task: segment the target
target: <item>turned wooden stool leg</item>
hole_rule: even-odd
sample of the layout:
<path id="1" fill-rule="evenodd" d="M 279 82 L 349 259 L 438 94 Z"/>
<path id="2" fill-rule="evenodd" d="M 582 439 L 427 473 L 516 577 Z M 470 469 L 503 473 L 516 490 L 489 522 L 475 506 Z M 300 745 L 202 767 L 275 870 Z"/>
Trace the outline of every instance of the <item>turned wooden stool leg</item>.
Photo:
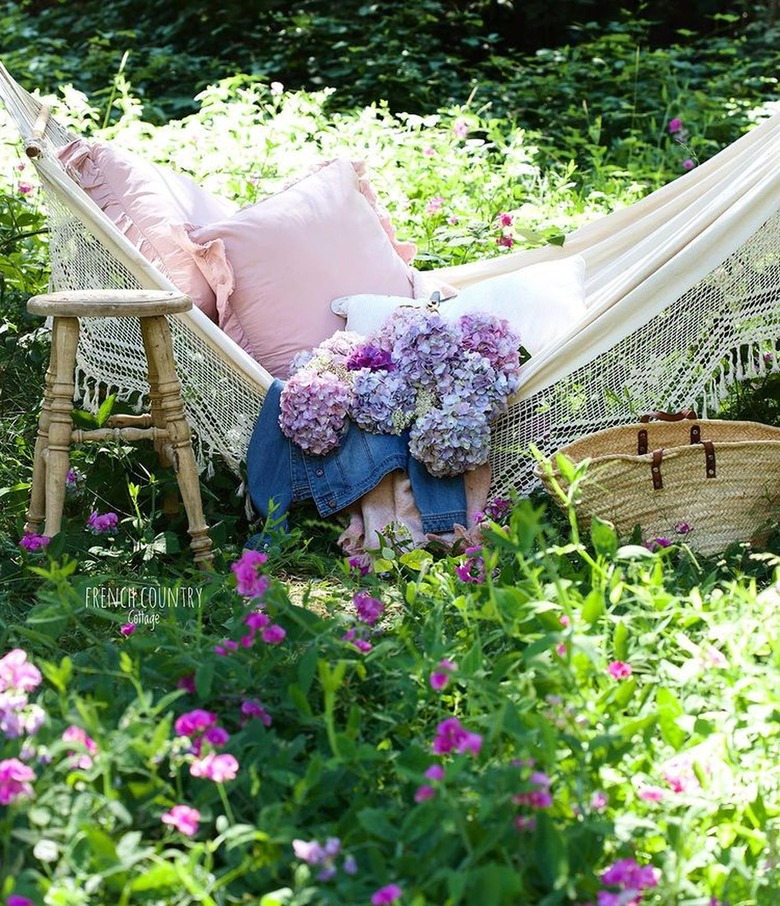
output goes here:
<path id="1" fill-rule="evenodd" d="M 164 315 L 141 318 L 141 328 L 148 365 L 151 399 L 158 401 L 160 416 L 168 433 L 173 451 L 174 466 L 181 495 L 189 522 L 188 531 L 191 537 L 191 546 L 196 564 L 210 565 L 213 557 L 208 529 L 203 512 L 198 471 L 192 446 L 190 428 L 185 416 L 180 383 L 176 374 L 172 351 L 172 339 L 169 325 Z"/>
<path id="2" fill-rule="evenodd" d="M 48 436 L 51 419 L 51 408 L 55 378 L 57 345 L 52 336 L 50 359 L 45 378 L 45 385 L 34 452 L 31 490 L 24 531 L 37 534 L 46 517 L 46 452 L 48 448 Z"/>
<path id="3" fill-rule="evenodd" d="M 67 474 L 70 466 L 69 455 L 73 427 L 72 420 L 73 400 L 75 388 L 75 372 L 76 352 L 79 334 L 79 323 L 76 317 L 55 317 L 53 321 L 52 338 L 52 355 L 55 362 L 52 381 L 47 446 L 43 453 L 45 461 L 45 520 L 44 535 L 54 537 L 60 530 L 66 490 Z"/>

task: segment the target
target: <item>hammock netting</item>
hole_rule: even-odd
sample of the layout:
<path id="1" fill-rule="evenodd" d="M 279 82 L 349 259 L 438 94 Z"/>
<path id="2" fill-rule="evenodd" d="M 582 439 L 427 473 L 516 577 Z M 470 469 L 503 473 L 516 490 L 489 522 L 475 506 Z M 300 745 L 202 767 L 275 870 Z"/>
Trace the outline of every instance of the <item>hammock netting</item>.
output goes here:
<path id="1" fill-rule="evenodd" d="M 532 443 L 546 456 L 585 434 L 635 420 L 642 412 L 696 408 L 702 417 L 714 413 L 734 382 L 780 371 L 780 115 L 766 120 L 708 162 L 637 203 L 569 234 L 563 247 L 520 252 L 435 272 L 443 281 L 461 287 L 534 263 L 580 253 L 586 260 L 586 317 L 524 366 L 521 385 L 507 413 L 494 426 L 491 448 L 492 494 L 527 493 L 537 485 Z M 147 262 L 57 164 L 56 150 L 75 138 L 50 118 L 40 141 L 33 132 L 42 102 L 19 87 L 0 64 L 0 97 L 27 145 L 35 141 L 42 152 L 34 159 L 46 196 L 50 233 L 52 290 L 126 288 L 175 289 L 168 276 Z M 171 318 L 174 346 L 186 406 L 203 465 L 216 453 L 238 472 L 271 376 L 197 310 Z M 140 401 L 147 391 L 143 350 L 137 323 L 124 319 L 83 319 L 78 354 L 79 391 L 87 408 L 108 389 L 127 399 Z"/>

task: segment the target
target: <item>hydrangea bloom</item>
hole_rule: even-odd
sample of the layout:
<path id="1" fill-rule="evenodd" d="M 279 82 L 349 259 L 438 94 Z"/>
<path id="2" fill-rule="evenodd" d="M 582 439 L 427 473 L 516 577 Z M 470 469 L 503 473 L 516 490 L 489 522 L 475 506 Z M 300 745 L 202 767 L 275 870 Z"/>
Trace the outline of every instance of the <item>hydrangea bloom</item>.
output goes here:
<path id="1" fill-rule="evenodd" d="M 412 306 L 401 306 L 365 341 L 347 332 L 337 333 L 306 357 L 295 360 L 300 365 L 281 393 L 279 424 L 284 434 L 312 455 L 323 455 L 337 447 L 350 418 L 363 430 L 377 433 L 398 434 L 410 428 L 409 452 L 437 476 L 457 475 L 488 461 L 491 421 L 506 410 L 507 401 L 518 385 L 520 339 L 510 331 L 508 323 L 487 314 L 463 315 L 457 322 L 447 321 L 434 312 Z"/>
<path id="2" fill-rule="evenodd" d="M 175 805 L 168 812 L 164 812 L 161 816 L 161 821 L 170 826 L 175 827 L 178 831 L 187 836 L 192 836 L 197 832 L 201 816 L 198 810 L 186 805 Z"/>

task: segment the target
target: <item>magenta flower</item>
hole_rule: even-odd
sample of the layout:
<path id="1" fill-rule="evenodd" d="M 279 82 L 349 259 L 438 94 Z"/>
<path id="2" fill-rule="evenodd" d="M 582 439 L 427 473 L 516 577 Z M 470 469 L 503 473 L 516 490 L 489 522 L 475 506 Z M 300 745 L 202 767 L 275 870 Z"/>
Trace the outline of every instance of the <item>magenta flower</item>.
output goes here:
<path id="1" fill-rule="evenodd" d="M 18 191 L 21 195 L 26 195 L 31 194 L 34 190 L 34 186 L 29 183 L 20 180 L 17 187 Z"/>
<path id="2" fill-rule="evenodd" d="M 353 628 L 348 630 L 342 637 L 342 640 L 349 643 L 361 653 L 366 654 L 372 650 L 372 644 L 367 640 L 358 635 L 356 630 Z"/>
<path id="3" fill-rule="evenodd" d="M 48 536 L 35 533 L 26 532 L 19 542 L 20 546 L 29 552 L 34 553 L 45 549 L 51 540 Z"/>
<path id="4" fill-rule="evenodd" d="M 652 866 L 640 866 L 635 860 L 628 858 L 617 861 L 602 874 L 600 879 L 603 884 L 610 886 L 615 886 L 640 893 L 645 890 L 656 887 L 661 873 Z"/>
<path id="5" fill-rule="evenodd" d="M 255 699 L 244 700 L 241 706 L 241 713 L 244 718 L 258 718 L 267 727 L 272 725 L 272 719 L 261 703 Z"/>
<path id="6" fill-rule="evenodd" d="M 215 645 L 213 650 L 217 655 L 226 656 L 239 648 L 238 644 L 235 640 L 229 639 L 224 639 L 221 644 Z"/>
<path id="7" fill-rule="evenodd" d="M 0 659 L 0 692 L 11 690 L 22 692 L 29 692 L 35 690 L 42 681 L 42 676 L 37 667 L 27 661 L 27 653 L 22 649 L 17 648 L 10 651 Z"/>
<path id="8" fill-rule="evenodd" d="M 178 831 L 187 836 L 192 836 L 197 832 L 201 816 L 198 810 L 186 805 L 177 805 L 161 815 L 161 821 L 170 826 L 175 827 Z"/>
<path id="9" fill-rule="evenodd" d="M 640 787 L 637 793 L 638 796 L 641 800 L 649 802 L 659 802 L 664 798 L 665 794 L 664 790 L 660 787 L 648 784 Z"/>
<path id="10" fill-rule="evenodd" d="M 513 221 L 512 215 L 508 213 L 502 213 L 498 215 L 496 223 L 500 227 L 508 227 L 512 225 Z"/>
<path id="11" fill-rule="evenodd" d="M 216 714 L 202 709 L 194 709 L 181 715 L 175 722 L 174 727 L 176 735 L 183 736 L 191 738 L 204 732 L 208 729 L 216 725 L 218 719 Z"/>
<path id="12" fill-rule="evenodd" d="M 229 734 L 224 728 L 217 726 L 212 726 L 205 731 L 203 735 L 203 739 L 211 744 L 213 747 L 218 748 L 226 745 L 230 738 Z"/>
<path id="13" fill-rule="evenodd" d="M 683 124 L 680 118 L 675 117 L 670 120 L 668 125 L 668 129 L 669 133 L 673 135 L 680 132 L 683 128 Z"/>
<path id="14" fill-rule="evenodd" d="M 467 731 L 456 717 L 452 717 L 438 724 L 432 747 L 433 753 L 441 755 L 448 754 L 454 751 L 460 754 L 467 752 L 477 757 L 480 752 L 483 740 L 481 735 Z"/>
<path id="15" fill-rule="evenodd" d="M 377 890 L 371 897 L 371 906 L 391 906 L 399 900 L 403 894 L 402 888 L 395 884 L 389 884 Z"/>
<path id="16" fill-rule="evenodd" d="M 457 119 L 453 126 L 453 131 L 454 135 L 458 138 L 465 138 L 467 135 L 469 130 L 468 125 L 466 121 L 462 119 Z"/>
<path id="17" fill-rule="evenodd" d="M 112 534 L 116 532 L 118 527 L 119 517 L 115 512 L 107 512 L 103 514 L 99 514 L 95 509 L 90 514 L 86 524 L 87 530 L 96 535 L 103 534 Z"/>
<path id="18" fill-rule="evenodd" d="M 512 248 L 514 244 L 514 240 L 512 236 L 508 235 L 502 235 L 496 238 L 496 242 L 499 247 Z"/>
<path id="19" fill-rule="evenodd" d="M 603 791 L 598 790 L 593 793 L 590 804 L 593 811 L 601 812 L 606 809 L 609 800 L 607 794 Z"/>
<path id="20" fill-rule="evenodd" d="M 423 784 L 416 789 L 414 800 L 419 803 L 435 797 L 436 793 L 435 787 L 430 784 Z M 425 777 L 432 782 L 439 782 L 443 780 L 445 775 L 444 770 L 441 765 L 435 764 L 429 767 L 425 772 Z"/>
<path id="21" fill-rule="evenodd" d="M 119 631 L 122 636 L 128 637 L 133 634 L 136 630 L 136 624 L 132 623 L 128 623 L 120 626 Z"/>
<path id="22" fill-rule="evenodd" d="M 465 558 L 455 569 L 456 574 L 461 581 L 469 583 L 484 584 L 486 575 L 484 560 L 481 554 L 482 548 L 478 546 L 472 546 L 465 549 Z"/>
<path id="23" fill-rule="evenodd" d="M 262 630 L 261 636 L 263 641 L 268 644 L 275 645 L 280 644 L 286 636 L 286 630 L 278 624 L 271 624 Z"/>
<path id="24" fill-rule="evenodd" d="M 367 591 L 362 591 L 353 596 L 353 603 L 357 611 L 357 616 L 359 620 L 373 627 L 381 617 L 385 609 L 385 605 L 378 599 L 370 596 Z"/>
<path id="25" fill-rule="evenodd" d="M 432 688 L 436 691 L 442 691 L 448 684 L 453 673 L 457 671 L 457 665 L 450 660 L 445 658 L 440 661 L 438 665 L 438 670 L 432 672 L 429 678 L 429 682 Z"/>
<path id="26" fill-rule="evenodd" d="M 15 758 L 0 760 L 0 805 L 8 805 L 33 796 L 33 789 L 31 783 L 35 778 L 35 772 L 22 762 Z"/>
<path id="27" fill-rule="evenodd" d="M 241 596 L 251 598 L 261 598 L 267 590 L 270 584 L 270 579 L 260 572 L 260 568 L 267 562 L 268 557 L 265 553 L 254 550 L 246 549 L 238 560 L 231 565 L 231 569 L 235 575 L 237 583 L 236 590 Z"/>
<path id="28" fill-rule="evenodd" d="M 6 906 L 35 906 L 34 901 L 25 896 L 16 894 L 10 894 L 6 900 Z"/>
<path id="29" fill-rule="evenodd" d="M 613 661 L 608 666 L 608 672 L 613 678 L 621 680 L 630 677 L 633 671 L 630 664 L 622 661 Z"/>
<path id="30" fill-rule="evenodd" d="M 270 619 L 263 611 L 252 611 L 244 617 L 244 623 L 254 632 L 258 631 L 266 627 L 270 624 Z"/>
<path id="31" fill-rule="evenodd" d="M 444 204 L 445 200 L 442 196 L 435 196 L 429 200 L 426 206 L 426 214 L 432 215 L 439 212 Z"/>
<path id="32" fill-rule="evenodd" d="M 692 527 L 688 522 L 680 521 L 675 526 L 675 531 L 677 534 L 684 535 L 689 533 L 692 531 Z"/>
<path id="33" fill-rule="evenodd" d="M 548 775 L 539 771 L 532 773 L 528 779 L 533 788 L 529 791 L 517 794 L 511 798 L 516 805 L 524 805 L 536 809 L 550 808 L 553 803 L 553 799 L 550 793 L 551 780 Z"/>
<path id="34" fill-rule="evenodd" d="M 98 747 L 95 741 L 81 728 L 72 724 L 63 732 L 61 737 L 62 741 L 75 743 L 85 751 L 71 750 L 69 752 L 71 767 L 86 770 L 94 764 L 92 756 L 97 753 Z"/>
<path id="35" fill-rule="evenodd" d="M 682 162 L 682 168 L 687 171 L 692 169 L 697 165 L 692 159 L 688 158 Z"/>
<path id="36" fill-rule="evenodd" d="M 177 681 L 175 688 L 182 689 L 190 694 L 195 694 L 196 689 L 195 684 L 195 674 L 188 674 L 183 676 Z"/>
<path id="37" fill-rule="evenodd" d="M 700 782 L 694 770 L 692 762 L 688 756 L 680 755 L 670 760 L 663 765 L 661 772 L 664 779 L 674 793 L 688 793 L 700 789 Z"/>
<path id="38" fill-rule="evenodd" d="M 390 351 L 381 348 L 372 344 L 368 344 L 355 348 L 346 361 L 346 370 L 355 371 L 365 368 L 372 372 L 382 371 L 387 372 L 395 371 L 395 367 Z"/>
<path id="39" fill-rule="evenodd" d="M 190 772 L 192 776 L 208 779 L 221 784 L 226 781 L 235 779 L 239 766 L 237 759 L 232 754 L 220 754 L 208 753 L 207 755 L 192 762 Z"/>

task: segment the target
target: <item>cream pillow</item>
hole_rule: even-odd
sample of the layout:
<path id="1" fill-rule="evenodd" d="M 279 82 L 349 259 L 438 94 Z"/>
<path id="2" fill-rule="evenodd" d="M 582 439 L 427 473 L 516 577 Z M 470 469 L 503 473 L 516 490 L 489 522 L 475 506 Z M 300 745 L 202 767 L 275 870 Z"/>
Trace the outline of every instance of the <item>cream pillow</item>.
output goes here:
<path id="1" fill-rule="evenodd" d="M 519 335 L 522 345 L 533 356 L 563 334 L 585 314 L 585 261 L 579 254 L 562 259 L 530 265 L 510 273 L 486 279 L 460 292 L 456 297 L 443 301 L 439 307 L 440 314 L 447 319 L 456 320 L 464 314 L 478 312 L 489 313 L 508 321 L 512 330 Z M 425 306 L 427 301 L 394 298 L 388 295 L 360 295 L 335 299 L 331 305 L 333 312 L 347 319 L 346 328 L 366 336 L 376 330 L 399 305 Z"/>

